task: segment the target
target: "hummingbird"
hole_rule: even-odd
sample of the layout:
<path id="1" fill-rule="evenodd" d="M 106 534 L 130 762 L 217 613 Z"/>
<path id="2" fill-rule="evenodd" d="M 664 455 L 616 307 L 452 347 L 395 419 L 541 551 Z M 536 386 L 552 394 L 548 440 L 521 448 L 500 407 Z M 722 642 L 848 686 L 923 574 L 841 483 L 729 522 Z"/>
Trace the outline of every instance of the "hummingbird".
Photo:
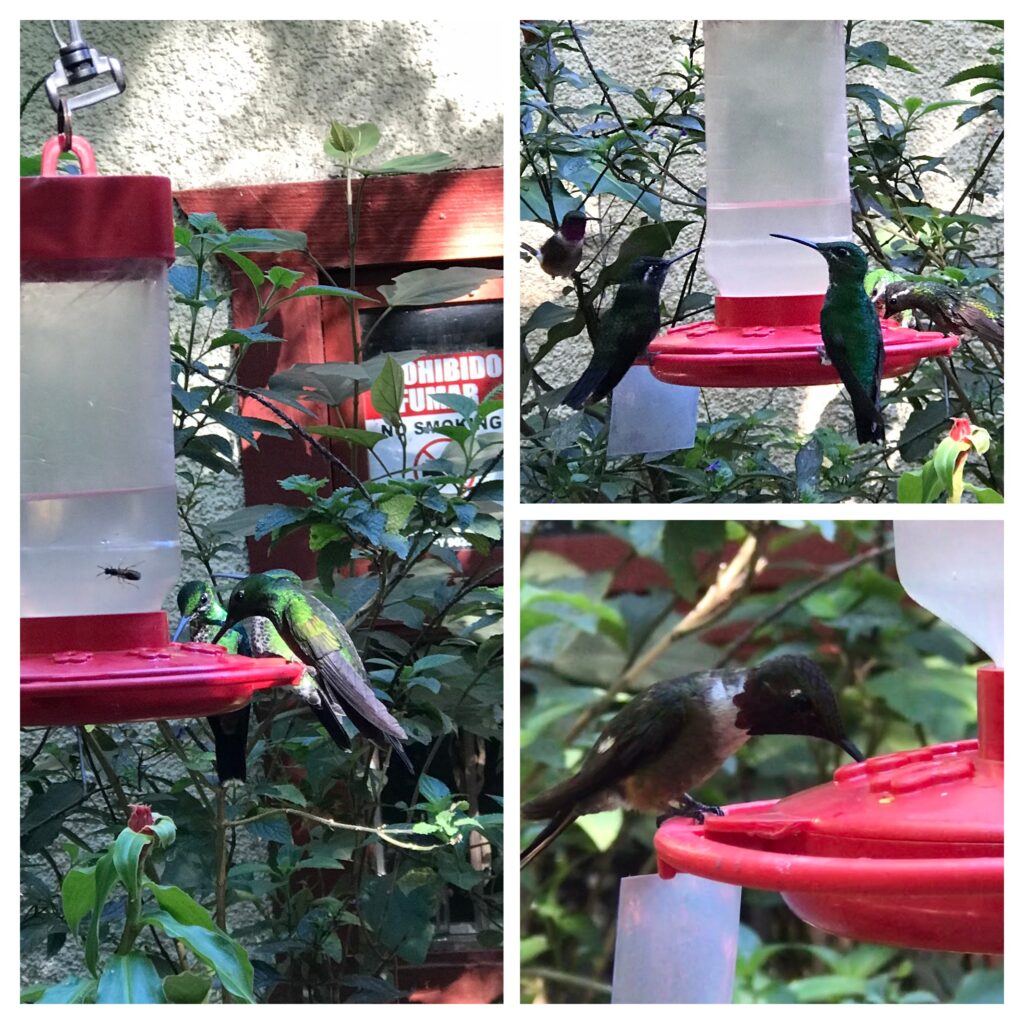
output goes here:
<path id="1" fill-rule="evenodd" d="M 660 308 L 660 295 L 668 270 L 674 263 L 696 251 L 692 249 L 672 259 L 645 257 L 633 260 L 620 284 L 611 306 L 599 319 L 592 358 L 583 374 L 564 399 L 564 404 L 577 409 L 608 396 L 657 334 L 661 325 Z"/>
<path id="2" fill-rule="evenodd" d="M 705 813 L 720 814 L 722 809 L 696 801 L 688 792 L 708 780 L 750 736 L 777 734 L 816 737 L 834 743 L 859 762 L 865 758 L 846 736 L 835 696 L 821 668 L 809 658 L 783 655 L 750 668 L 699 672 L 655 684 L 626 704 L 606 726 L 574 776 L 525 803 L 521 808 L 524 819 L 550 819 L 549 823 L 521 854 L 521 868 L 528 864 L 581 815 L 622 807 L 667 816 L 687 816 L 703 823 Z"/>
<path id="3" fill-rule="evenodd" d="M 835 368 L 851 399 L 858 443 L 884 443 L 884 423 L 880 407 L 880 385 L 884 355 L 881 329 L 877 312 L 864 288 L 864 279 L 868 269 L 867 257 L 862 249 L 852 242 L 841 241 L 816 243 L 792 236 L 771 233 L 771 237 L 789 240 L 816 250 L 828 264 L 829 283 L 820 317 L 824 354 Z"/>
<path id="4" fill-rule="evenodd" d="M 375 694 L 365 668 L 346 630 L 330 610 L 317 599 L 300 588 L 289 576 L 262 573 L 249 576 L 236 585 L 229 599 L 226 620 L 215 640 L 237 622 L 254 616 L 267 619 L 293 656 L 305 664 L 310 671 L 300 685 L 300 692 L 337 745 L 347 750 L 351 743 L 341 724 L 342 717 L 348 715 L 358 731 L 380 748 L 391 747 L 411 773 L 414 769 L 402 745 L 408 735 Z"/>
<path id="5" fill-rule="evenodd" d="M 542 245 L 539 250 L 523 243 L 523 247 L 539 261 L 542 270 L 552 277 L 569 277 L 575 271 L 582 259 L 584 239 L 588 217 L 580 208 L 565 214 L 559 227 Z"/>
<path id="6" fill-rule="evenodd" d="M 213 642 L 214 632 L 227 620 L 227 613 L 211 583 L 207 581 L 195 580 L 184 583 L 177 595 L 177 605 L 182 616 L 171 641 L 176 643 L 187 627 L 190 641 L 208 643 Z M 235 711 L 206 718 L 214 737 L 216 774 L 221 785 L 232 779 L 246 781 L 246 754 L 250 709 L 250 704 Z M 251 656 L 252 651 L 248 637 L 243 629 L 233 626 L 215 641 L 232 654 Z"/>
<path id="7" fill-rule="evenodd" d="M 942 283 L 899 280 L 879 283 L 870 296 L 880 316 L 887 317 L 909 310 L 921 313 L 929 319 L 939 331 L 947 335 L 970 332 L 999 347 L 1003 348 L 1004 328 L 1002 319 L 996 311 L 980 300 Z"/>

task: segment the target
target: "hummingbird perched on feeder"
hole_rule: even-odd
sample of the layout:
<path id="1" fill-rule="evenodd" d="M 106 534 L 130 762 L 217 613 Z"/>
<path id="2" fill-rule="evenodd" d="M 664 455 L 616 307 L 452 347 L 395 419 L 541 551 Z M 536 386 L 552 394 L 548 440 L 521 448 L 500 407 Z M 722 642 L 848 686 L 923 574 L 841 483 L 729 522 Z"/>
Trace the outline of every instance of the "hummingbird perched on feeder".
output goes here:
<path id="1" fill-rule="evenodd" d="M 832 742 L 859 762 L 865 758 L 845 734 L 836 698 L 820 666 L 803 656 L 781 656 L 751 668 L 700 672 L 655 684 L 625 705 L 608 724 L 574 776 L 522 805 L 523 818 L 551 820 L 521 854 L 521 868 L 526 866 L 580 816 L 621 807 L 667 816 L 686 816 L 703 823 L 705 813 L 722 814 L 721 809 L 697 801 L 688 793 L 711 777 L 751 736 L 775 734 L 815 737 Z"/>
<path id="2" fill-rule="evenodd" d="M 888 318 L 898 313 L 911 310 L 925 315 L 938 330 L 947 335 L 958 335 L 969 332 L 999 347 L 1003 348 L 1004 330 L 1003 321 L 996 311 L 979 299 L 966 295 L 947 285 L 935 282 L 897 280 L 886 282 L 880 281 L 870 296 L 880 316 Z"/>
<path id="3" fill-rule="evenodd" d="M 177 605 L 182 617 L 171 640 L 176 643 L 187 627 L 189 641 L 211 643 L 216 630 L 226 622 L 227 614 L 211 582 L 195 580 L 186 582 L 177 593 Z M 250 706 L 246 706 L 235 711 L 206 718 L 213 732 L 215 752 L 215 769 L 221 785 L 233 779 L 245 782 L 246 776 L 246 753 Z M 214 642 L 234 654 L 253 656 L 249 639 L 243 628 L 231 627 Z"/>
<path id="4" fill-rule="evenodd" d="M 658 333 L 661 325 L 660 293 L 669 269 L 673 264 L 696 251 L 692 249 L 672 259 L 648 257 L 638 258 L 631 263 L 610 307 L 599 319 L 592 358 L 581 377 L 562 401 L 567 405 L 578 410 L 588 403 L 599 401 L 608 396 Z"/>
<path id="5" fill-rule="evenodd" d="M 813 249 L 825 259 L 828 267 L 829 283 L 820 317 L 824 354 L 835 368 L 849 395 L 853 409 L 856 435 L 859 443 L 884 443 L 884 425 L 880 405 L 880 385 L 884 356 L 881 328 L 875 307 L 865 291 L 864 279 L 868 269 L 867 257 L 862 249 L 852 242 L 841 241 L 816 243 L 792 236 L 771 233 L 771 237 L 789 240 Z"/>
<path id="6" fill-rule="evenodd" d="M 226 620 L 214 641 L 231 626 L 247 618 L 260 617 L 267 619 L 291 653 L 310 670 L 299 685 L 300 695 L 310 706 L 333 740 L 344 750 L 351 744 L 339 720 L 347 715 L 360 733 L 380 748 L 392 748 L 410 772 L 414 770 L 402 744 L 408 735 L 375 694 L 365 668 L 347 631 L 326 606 L 296 585 L 293 574 L 261 573 L 249 576 L 236 585 L 229 599 Z"/>
<path id="7" fill-rule="evenodd" d="M 541 269 L 551 277 L 570 277 L 581 262 L 588 216 L 579 208 L 565 214 L 559 227 L 541 246 L 539 250 L 523 243 L 523 247 L 539 261 Z"/>

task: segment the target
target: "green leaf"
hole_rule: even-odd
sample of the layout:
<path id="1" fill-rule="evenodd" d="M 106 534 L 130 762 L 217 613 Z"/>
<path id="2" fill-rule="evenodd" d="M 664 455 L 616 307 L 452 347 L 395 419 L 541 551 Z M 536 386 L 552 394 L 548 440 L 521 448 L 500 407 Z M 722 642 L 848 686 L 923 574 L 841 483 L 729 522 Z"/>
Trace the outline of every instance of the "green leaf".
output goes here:
<path id="1" fill-rule="evenodd" d="M 367 155 L 376 148 L 380 140 L 380 133 L 375 124 L 366 122 L 351 126 L 344 125 L 339 122 L 332 122 L 329 134 L 323 145 L 327 155 L 349 164 L 360 157 Z"/>
<path id="2" fill-rule="evenodd" d="M 143 833 L 136 832 L 126 827 L 120 833 L 114 843 L 112 851 L 113 864 L 118 877 L 127 890 L 131 899 L 137 899 L 139 894 L 140 857 L 143 849 L 153 840 Z"/>
<path id="3" fill-rule="evenodd" d="M 296 284 L 304 277 L 303 273 L 278 266 L 274 266 L 267 271 L 266 278 L 277 289 L 287 290 Z"/>
<path id="4" fill-rule="evenodd" d="M 429 396 L 443 406 L 450 408 L 466 421 L 472 421 L 477 414 L 478 406 L 474 400 L 458 393 L 439 392 Z"/>
<path id="5" fill-rule="evenodd" d="M 345 441 L 356 444 L 369 449 L 373 448 L 375 444 L 382 440 L 384 435 L 378 432 L 348 427 L 341 428 L 328 425 L 316 425 L 303 428 L 309 433 Z"/>
<path id="6" fill-rule="evenodd" d="M 369 297 L 357 291 L 340 287 L 316 285 L 300 287 L 286 297 L 290 299 L 312 296 L 329 296 L 366 303 L 375 303 L 379 301 Z"/>
<path id="7" fill-rule="evenodd" d="M 48 847 L 58 834 L 65 816 L 82 801 L 83 791 L 80 782 L 56 782 L 29 798 L 21 819 L 21 850 L 27 854 L 35 854 Z"/>
<path id="8" fill-rule="evenodd" d="M 1004 999 L 1004 972 L 1002 968 L 996 969 L 977 969 L 970 972 L 963 977 L 951 1002 L 961 1004 L 965 1003 L 980 1004 L 1002 1003 Z"/>
<path id="9" fill-rule="evenodd" d="M 92 978 L 81 978 L 77 976 L 72 976 L 57 984 L 46 988 L 39 999 L 32 1001 L 42 1004 L 79 1004 L 92 1002 L 96 991 L 96 981 Z"/>
<path id="10" fill-rule="evenodd" d="M 568 308 L 547 301 L 540 304 L 532 313 L 520 330 L 521 336 L 525 337 L 535 330 L 547 330 L 558 324 L 572 320 L 576 316 L 577 310 Z"/>
<path id="11" fill-rule="evenodd" d="M 273 510 L 264 516 L 255 526 L 252 536 L 257 540 L 283 528 L 304 521 L 310 512 L 307 508 L 291 506 L 276 506 Z"/>
<path id="12" fill-rule="evenodd" d="M 387 517 L 386 532 L 390 534 L 400 534 L 405 527 L 409 517 L 416 505 L 416 499 L 414 495 L 408 494 L 398 494 L 381 502 L 379 506 L 380 510 L 384 512 Z"/>
<path id="13" fill-rule="evenodd" d="M 266 229 L 240 229 L 216 238 L 217 252 L 227 249 L 238 251 L 280 252 L 285 251 L 305 251 L 307 247 L 307 237 L 303 232 Z"/>
<path id="14" fill-rule="evenodd" d="M 228 247 L 224 247 L 217 250 L 220 254 L 235 263 L 245 274 L 255 289 L 259 289 L 264 281 L 264 273 L 255 262 L 242 254 Z"/>
<path id="15" fill-rule="evenodd" d="M 112 852 L 108 851 L 96 862 L 95 883 L 95 899 L 85 945 L 85 960 L 87 968 L 95 975 L 98 969 L 99 945 L 99 933 L 103 909 L 111 890 L 117 879 L 117 873 L 114 866 Z"/>
<path id="16" fill-rule="evenodd" d="M 614 810 L 581 816 L 576 823 L 588 836 L 600 852 L 605 852 L 612 846 L 621 831 L 624 819 L 624 815 L 621 809 Z"/>
<path id="17" fill-rule="evenodd" d="M 543 953 L 549 949 L 549 942 L 546 936 L 542 935 L 531 935 L 523 937 L 520 941 L 520 964 L 526 964 L 536 959 Z"/>
<path id="18" fill-rule="evenodd" d="M 65 875 L 61 888 L 62 907 L 65 919 L 71 932 L 76 932 L 79 924 L 88 912 L 94 908 L 96 896 L 96 864 L 85 868 L 73 868 Z"/>
<path id="19" fill-rule="evenodd" d="M 969 483 L 965 483 L 965 488 L 975 495 L 979 503 L 987 503 L 1000 504 L 1004 502 L 1003 496 L 995 490 L 989 487 L 979 486 Z"/>
<path id="20" fill-rule="evenodd" d="M 426 802 L 430 803 L 447 798 L 450 794 L 450 789 L 444 782 L 434 777 L 427 775 L 422 775 L 419 784 L 420 792 Z"/>
<path id="21" fill-rule="evenodd" d="M 215 972 L 226 990 L 239 999 L 248 1003 L 256 1003 L 252 992 L 253 968 L 244 949 L 218 929 L 210 929 L 204 926 L 183 924 L 166 912 L 162 910 L 147 915 L 141 920 L 144 925 L 152 925 L 161 929 L 170 937 L 181 941 L 200 960 Z"/>
<path id="22" fill-rule="evenodd" d="M 158 973 L 149 958 L 141 953 L 134 952 L 124 955 L 115 955 L 111 957 L 99 979 L 96 1002 L 107 1004 L 153 1004 L 166 1002 L 164 992 Z"/>
<path id="23" fill-rule="evenodd" d="M 945 87 L 978 78 L 993 79 L 1003 82 L 1004 74 L 1003 66 L 998 64 L 982 64 L 960 71 L 949 78 L 942 84 Z"/>
<path id="24" fill-rule="evenodd" d="M 431 152 L 431 153 L 394 158 L 372 168 L 361 168 L 362 173 L 368 174 L 431 173 L 446 169 L 452 165 L 452 158 L 449 154 L 441 152 Z"/>
<path id="25" fill-rule="evenodd" d="M 371 400 L 375 409 L 387 423 L 397 427 L 401 425 L 401 408 L 404 397 L 404 376 L 400 365 L 388 356 L 381 371 L 371 386 Z"/>
<path id="26" fill-rule="evenodd" d="M 187 221 L 197 232 L 204 233 L 225 233 L 226 229 L 219 221 L 214 213 L 201 213 L 197 212 L 188 215 Z"/>
<path id="27" fill-rule="evenodd" d="M 165 976 L 162 983 L 166 1002 L 177 1004 L 200 1004 L 205 1002 L 211 988 L 211 979 L 208 975 L 185 970 L 182 974 Z"/>
<path id="28" fill-rule="evenodd" d="M 426 268 L 397 275 L 392 285 L 382 285 L 377 288 L 391 307 L 426 306 L 441 304 L 469 295 L 489 280 L 502 277 L 502 271 L 465 267 L 454 267 L 446 269 Z"/>
<path id="29" fill-rule="evenodd" d="M 788 988 L 796 997 L 798 1002 L 807 1003 L 836 1002 L 846 998 L 858 998 L 866 995 L 867 981 L 840 975 L 819 975 L 813 977 L 798 979 L 789 983 Z"/>
<path id="30" fill-rule="evenodd" d="M 410 893 L 403 893 L 388 876 L 372 877 L 365 885 L 361 898 L 363 920 L 374 935 L 378 945 L 409 963 L 420 964 L 424 962 L 435 932 L 440 886 L 420 885 Z"/>
<path id="31" fill-rule="evenodd" d="M 719 548 L 724 538 L 724 523 L 717 521 L 679 520 L 667 522 L 662 535 L 662 556 L 665 569 L 671 578 L 676 592 L 688 600 L 693 600 L 696 595 L 698 582 L 694 566 L 694 557 L 697 551 L 711 551 Z"/>
<path id="32" fill-rule="evenodd" d="M 146 878 L 143 883 L 144 888 L 153 895 L 159 906 L 181 924 L 198 926 L 209 929 L 216 929 L 216 924 L 208 911 L 199 904 L 189 895 L 177 886 L 160 884 Z"/>

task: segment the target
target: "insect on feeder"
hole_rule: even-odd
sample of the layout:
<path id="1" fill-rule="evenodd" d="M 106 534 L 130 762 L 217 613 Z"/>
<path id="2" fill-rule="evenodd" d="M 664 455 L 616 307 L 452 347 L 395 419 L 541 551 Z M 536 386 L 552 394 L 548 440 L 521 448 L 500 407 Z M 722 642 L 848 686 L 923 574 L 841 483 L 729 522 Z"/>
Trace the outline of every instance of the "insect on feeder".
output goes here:
<path id="1" fill-rule="evenodd" d="M 826 261 L 807 248 L 769 237 L 774 232 L 816 241 L 852 239 L 846 111 L 844 30 L 841 21 L 706 21 L 707 205 L 706 265 L 717 288 L 715 319 L 673 328 L 650 344 L 647 357 L 654 376 L 663 382 L 694 386 L 749 387 L 806 386 L 839 382 L 835 369 L 821 361 L 819 317 L 828 283 Z M 949 356 L 959 339 L 902 327 L 888 319 L 882 323 L 885 377 L 908 373 L 924 356 Z"/>
<path id="2" fill-rule="evenodd" d="M 170 179 L 144 176 L 99 176 L 89 143 L 66 132 L 44 145 L 41 176 L 21 178 L 21 634 L 22 724 L 27 726 L 132 721 L 222 713 L 245 705 L 256 689 L 296 679 L 298 667 L 279 659 L 243 659 L 206 644 L 169 644 L 167 615 L 160 608 L 180 568 L 168 357 L 167 267 L 175 259 Z M 80 175 L 57 175 L 60 149 L 69 147 L 80 163 Z"/>

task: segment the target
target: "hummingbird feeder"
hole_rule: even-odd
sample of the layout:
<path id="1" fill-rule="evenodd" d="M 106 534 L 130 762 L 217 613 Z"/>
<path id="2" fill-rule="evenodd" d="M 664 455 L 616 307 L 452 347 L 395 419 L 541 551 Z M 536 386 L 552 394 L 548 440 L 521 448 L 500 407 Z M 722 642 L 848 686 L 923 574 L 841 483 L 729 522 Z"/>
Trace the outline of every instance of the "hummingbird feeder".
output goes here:
<path id="1" fill-rule="evenodd" d="M 774 232 L 820 241 L 852 238 L 847 140 L 844 31 L 840 21 L 727 21 L 705 22 L 707 137 L 707 230 L 705 247 L 707 270 L 718 289 L 714 320 L 674 327 L 650 344 L 646 358 L 655 377 L 663 382 L 693 386 L 746 387 L 807 386 L 840 382 L 834 367 L 822 363 L 819 318 L 827 285 L 827 267 L 821 256 L 769 237 Z M 885 377 L 907 373 L 924 357 L 949 355 L 959 339 L 901 327 L 893 320 L 882 321 Z"/>
<path id="2" fill-rule="evenodd" d="M 831 782 L 779 800 L 730 806 L 721 818 L 710 816 L 700 826 L 680 818 L 669 819 L 655 835 L 660 877 L 672 878 L 678 871 L 732 885 L 779 891 L 790 908 L 807 923 L 845 937 L 903 947 L 995 955 L 1003 951 L 1003 799 L 1004 763 L 1003 669 L 989 664 L 977 671 L 978 738 L 952 741 L 914 750 L 886 754 L 838 768 Z M 897 569 L 906 591 L 916 600 L 957 627 L 1000 663 L 1002 659 L 1002 550 L 1000 522 L 902 522 L 896 524 Z M 957 544 L 972 552 L 972 561 L 942 567 L 934 553 Z"/>
<path id="3" fill-rule="evenodd" d="M 169 644 L 167 615 L 160 608 L 180 568 L 169 382 L 167 268 L 175 259 L 170 179 L 144 176 L 99 176 L 89 143 L 71 135 L 69 121 L 66 131 L 43 146 L 41 175 L 21 178 L 21 705 L 23 726 L 135 721 L 219 713 L 245 706 L 254 689 L 295 681 L 300 668 L 281 659 L 247 659 L 206 644 Z M 78 158 L 80 174 L 57 175 L 60 150 L 70 150 Z"/>

